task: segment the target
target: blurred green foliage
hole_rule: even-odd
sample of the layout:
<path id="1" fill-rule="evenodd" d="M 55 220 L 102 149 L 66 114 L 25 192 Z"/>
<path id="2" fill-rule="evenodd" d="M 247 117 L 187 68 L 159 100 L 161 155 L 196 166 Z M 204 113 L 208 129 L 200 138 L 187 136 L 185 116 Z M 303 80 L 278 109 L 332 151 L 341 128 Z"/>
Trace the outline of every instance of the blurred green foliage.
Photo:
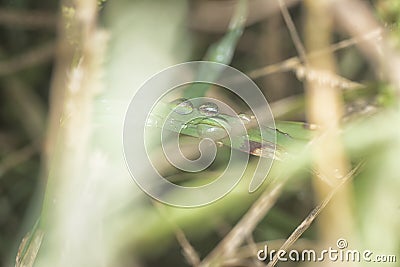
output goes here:
<path id="1" fill-rule="evenodd" d="M 397 212 L 398 200 L 392 196 L 397 196 L 398 182 L 397 152 L 391 140 L 371 139 L 372 129 L 383 129 L 382 135 L 389 132 L 390 124 L 398 122 L 388 115 L 379 117 L 370 124 L 361 122 L 353 127 L 357 129 L 349 139 L 350 149 L 357 152 L 358 144 L 370 144 L 361 153 L 354 156 L 354 161 L 367 157 L 367 169 L 355 179 L 355 190 L 359 214 L 356 214 L 359 230 L 365 238 L 366 244 L 377 249 L 381 245 L 387 249 L 399 248 L 399 239 L 391 235 L 393 229 L 400 229 L 397 221 L 390 222 L 390 212 Z M 0 266 L 4 266 L 14 254 L 17 245 L 31 224 L 23 225 L 24 218 L 31 212 L 38 216 L 37 207 L 31 203 L 37 187 L 43 188 L 44 181 L 39 180 L 40 154 L 38 149 L 33 156 L 3 173 L 0 167 L 0 260 Z M 22 108 L 7 93 L 10 79 L 17 79 L 30 88 L 40 101 L 41 105 L 47 110 L 52 69 L 51 59 L 9 75 L 0 76 L 0 166 L 10 155 L 37 140 L 33 140 L 24 126 L 24 120 L 29 118 L 28 114 L 21 114 Z M 242 70 L 247 71 L 286 59 L 296 53 L 286 29 L 279 16 L 275 15 L 247 27 L 234 52 L 232 64 Z M 337 52 L 339 71 L 344 77 L 367 84 L 365 88 L 348 92 L 344 95 L 347 116 L 353 115 L 357 118 L 366 118 L 392 107 L 397 103 L 392 86 L 380 81 L 367 65 L 365 59 L 354 49 Z M 256 228 L 253 239 L 259 242 L 286 237 L 315 205 L 309 171 L 300 172 L 285 188 L 285 192 L 271 211 Z M 238 203 L 232 201 L 230 206 L 217 205 L 207 211 L 213 217 L 205 222 L 201 210 L 192 213 L 168 207 L 169 215 L 177 221 L 201 256 L 205 256 L 236 223 L 256 198 L 255 194 Z M 157 16 L 169 16 L 160 11 L 149 24 L 139 25 L 140 20 L 148 14 L 137 14 L 131 18 L 128 11 L 135 8 L 135 3 L 122 3 L 127 6 L 123 19 L 118 20 L 121 9 L 108 6 L 111 1 L 99 0 L 98 4 L 102 7 L 101 23 L 114 34 L 110 42 L 108 57 L 126 57 L 130 60 L 144 60 L 125 53 L 135 44 L 136 53 L 153 49 L 162 44 L 149 43 L 147 48 L 141 47 L 125 26 L 134 24 L 144 32 L 135 31 L 148 40 L 153 40 L 151 28 L 160 27 Z M 154 213 L 141 210 L 137 213 L 150 219 L 142 223 L 144 231 L 130 234 L 138 239 L 131 249 L 137 254 L 143 253 L 140 259 L 145 266 L 159 266 L 167 261 L 170 266 L 184 266 L 180 246 L 174 239 L 168 226 L 161 229 L 157 223 L 164 220 Z M 0 25 L 0 62 L 6 62 L 33 48 L 56 40 L 56 25 L 52 28 L 28 30 L 20 26 Z M 302 86 L 293 73 L 282 72 L 255 80 L 269 99 L 277 100 L 304 92 Z M 182 21 L 182 28 L 190 33 L 192 40 L 176 40 L 176 45 L 165 50 L 179 50 L 183 42 L 193 45 L 190 56 L 186 60 L 202 58 L 209 46 L 224 35 L 221 33 L 202 32 L 191 29 Z M 400 2 L 396 0 L 374 1 L 378 16 L 392 31 L 395 42 L 400 45 Z M 0 0 L 1 9 L 33 11 L 38 10 L 58 14 L 58 1 L 11 1 Z M 107 108 L 116 104 L 111 100 L 125 94 L 117 90 L 110 90 L 95 100 L 95 114 L 104 116 L 97 116 L 100 126 L 102 119 L 109 120 Z M 108 134 L 114 130 L 99 127 L 100 131 L 95 134 L 93 141 L 116 154 L 120 152 L 120 147 L 106 142 Z M 131 70 L 118 66 L 121 61 L 106 62 L 111 82 L 122 73 L 129 77 Z M 303 14 L 301 8 L 297 7 L 292 12 L 295 21 L 300 24 Z M 291 120 L 305 120 L 303 110 L 287 118 Z M 128 205 L 121 210 L 125 217 L 135 216 Z M 148 58 L 150 66 L 160 56 L 155 50 Z M 305 234 L 306 238 L 314 239 L 317 233 L 313 227 Z M 74 9 L 63 7 L 62 12 L 73 19 Z M 170 31 L 157 33 L 166 38 L 180 35 Z M 154 208 L 146 202 L 143 209 Z M 289 131 L 292 125 L 280 125 Z M 335 42 L 344 37 L 337 34 Z M 380 225 L 373 219 L 379 216 Z M 382 205 L 389 205 L 386 213 Z M 181 173 L 177 173 L 175 178 L 180 179 Z M 143 72 L 150 71 L 143 65 Z M 164 55 L 167 63 L 170 55 Z M 128 248 L 125 254 L 133 254 Z M 113 220 L 119 220 L 118 214 Z M 386 240 L 389 244 L 382 244 Z"/>

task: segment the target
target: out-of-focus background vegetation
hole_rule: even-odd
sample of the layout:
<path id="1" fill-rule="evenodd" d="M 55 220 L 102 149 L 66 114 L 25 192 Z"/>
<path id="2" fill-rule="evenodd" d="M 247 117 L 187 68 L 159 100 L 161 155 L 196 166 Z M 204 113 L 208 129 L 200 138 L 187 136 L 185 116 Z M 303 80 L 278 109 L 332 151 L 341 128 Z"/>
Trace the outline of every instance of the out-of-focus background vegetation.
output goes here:
<path id="1" fill-rule="evenodd" d="M 44 181 L 40 182 L 40 172 L 41 146 L 46 129 L 46 121 L 48 110 L 50 85 L 55 49 L 59 3 L 55 1 L 0 1 L 0 77 L 1 83 L 0 104 L 1 110 L 0 129 L 0 196 L 0 222 L 0 253 L 1 265 L 4 266 L 16 250 L 18 243 L 28 226 L 23 224 L 31 210 L 37 210 L 38 204 L 34 204 L 35 194 L 42 194 L 43 190 L 39 193 L 39 187 L 43 187 Z"/>
<path id="2" fill-rule="evenodd" d="M 36 260 L 36 266 L 196 266 L 212 251 L 224 255 L 221 240 L 236 226 L 246 227 L 243 219 L 261 193 L 250 195 L 241 187 L 222 200 L 207 207 L 191 210 L 168 207 L 152 202 L 132 181 L 125 167 L 122 151 L 122 125 L 126 108 L 138 87 L 151 75 L 174 64 L 203 58 L 208 48 L 224 35 L 237 2 L 232 0 L 149 1 L 111 0 L 52 1 L 0 0 L 0 266 L 12 266 L 18 253 L 21 258 L 29 251 L 21 266 L 30 266 Z M 378 254 L 397 255 L 397 263 L 386 263 L 381 266 L 398 266 L 400 259 L 400 191 L 398 102 L 400 95 L 400 25 L 400 4 L 399 0 L 339 1 L 335 4 L 321 0 L 249 0 L 249 12 L 245 29 L 235 49 L 231 65 L 250 76 L 264 93 L 277 120 L 308 122 L 319 124 L 327 131 L 328 127 L 350 129 L 343 146 L 337 134 L 330 135 L 320 151 L 316 147 L 313 167 L 295 171 L 276 197 L 268 200 L 273 208 L 260 211 L 262 216 L 248 225 L 250 232 L 218 266 L 257 266 L 256 251 L 266 243 L 278 249 L 301 222 L 335 188 L 314 173 L 343 176 L 362 161 L 362 166 L 339 195 L 330 200 L 335 203 L 328 206 L 293 246 L 299 249 L 333 246 L 338 238 L 347 238 L 351 249 L 371 249 Z M 34 243 L 18 248 L 23 238 L 29 231 L 33 231 Z M 310 263 L 289 263 L 277 266 L 315 266 Z M 280 3 L 288 9 L 293 25 L 281 14 L 286 14 Z M 280 163 L 271 175 L 277 175 L 286 163 Z M 39 228 L 32 229 L 39 216 L 41 220 Z M 332 147 L 343 148 L 330 153 Z M 200 175 L 209 177 L 212 171 Z M 172 173 L 179 179 L 182 173 Z M 262 189 L 268 193 L 268 184 Z"/>

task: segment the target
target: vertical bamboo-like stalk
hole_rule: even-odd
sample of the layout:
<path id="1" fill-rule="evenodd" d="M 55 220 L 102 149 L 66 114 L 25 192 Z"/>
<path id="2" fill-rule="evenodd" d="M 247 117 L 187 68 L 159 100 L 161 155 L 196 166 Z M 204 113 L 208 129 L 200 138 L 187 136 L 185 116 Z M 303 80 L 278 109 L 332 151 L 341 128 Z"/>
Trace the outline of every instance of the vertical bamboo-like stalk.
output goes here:
<path id="1" fill-rule="evenodd" d="M 314 144 L 314 162 L 318 174 L 314 179 L 314 188 L 319 202 L 336 186 L 349 170 L 349 165 L 341 143 L 339 139 L 339 122 L 342 112 L 342 103 L 340 90 L 333 85 L 318 80 L 318 79 L 306 81 L 306 99 L 308 103 L 307 115 L 310 122 L 320 126 Z M 352 187 L 350 183 L 346 183 L 340 190 L 331 202 L 319 216 L 318 225 L 322 240 L 326 245 L 335 246 L 338 239 L 343 237 L 347 240 L 352 240 L 352 234 L 354 229 L 352 213 Z M 306 9 L 305 41 L 308 51 L 311 52 L 327 47 L 331 44 L 332 32 L 332 19 L 329 15 L 329 1 L 313 0 L 306 0 Z M 331 73 L 335 73 L 335 60 L 331 52 L 326 52 L 317 57 L 308 58 L 309 68 L 321 70 Z"/>
<path id="2" fill-rule="evenodd" d="M 82 167 L 86 153 L 87 143 L 90 132 L 90 123 L 91 103 L 95 88 L 94 86 L 96 73 L 95 64 L 95 49 L 91 49 L 92 43 L 95 38 L 95 30 L 97 3 L 93 0 L 83 2 L 75 1 L 76 3 L 64 1 L 63 8 L 75 14 L 71 17 L 64 15 L 60 24 L 58 47 L 58 56 L 56 60 L 56 69 L 51 88 L 50 114 L 46 144 L 45 148 L 48 180 L 48 184 L 44 206 L 45 212 L 49 205 L 53 207 L 57 188 L 61 186 L 61 183 L 69 181 L 66 177 L 74 177 Z M 43 213 L 41 221 L 46 222 L 48 213 Z"/>
<path id="3" fill-rule="evenodd" d="M 53 79 L 51 91 L 50 116 L 46 146 L 46 159 L 44 172 L 48 179 L 42 213 L 39 227 L 45 231 L 46 237 L 39 254 L 37 261 L 37 266 L 98 266 L 103 262 L 102 255 L 96 233 L 95 214 L 86 213 L 92 202 L 92 196 L 88 195 L 87 186 L 88 169 L 89 161 L 88 147 L 92 129 L 91 118 L 93 97 L 100 89 L 100 76 L 102 55 L 104 48 L 104 35 L 102 31 L 97 29 L 97 0 L 91 0 L 83 1 L 75 0 L 62 2 L 63 14 L 59 27 L 59 35 L 55 74 Z M 96 251 L 99 255 L 95 256 Z"/>

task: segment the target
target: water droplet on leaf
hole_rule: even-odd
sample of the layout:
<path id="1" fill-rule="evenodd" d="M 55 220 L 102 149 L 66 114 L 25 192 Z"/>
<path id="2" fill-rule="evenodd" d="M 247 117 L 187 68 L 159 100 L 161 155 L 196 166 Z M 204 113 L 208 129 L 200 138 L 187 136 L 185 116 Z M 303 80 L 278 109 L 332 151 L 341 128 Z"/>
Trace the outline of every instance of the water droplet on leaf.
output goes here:
<path id="1" fill-rule="evenodd" d="M 213 117 L 218 115 L 219 114 L 219 110 L 218 106 L 215 103 L 209 102 L 203 104 L 198 108 L 200 113 L 201 114 L 208 117 Z"/>
<path id="2" fill-rule="evenodd" d="M 175 105 L 173 111 L 181 115 L 186 115 L 192 113 L 194 108 L 192 103 L 188 100 L 184 98 L 180 98 L 171 102 L 171 104 Z"/>
<path id="3" fill-rule="evenodd" d="M 223 138 L 227 136 L 227 133 L 224 128 L 219 127 L 215 126 L 211 126 L 207 124 L 198 124 L 197 127 L 197 131 L 199 135 L 199 137 L 204 138 L 209 138 L 213 140 L 218 140 Z"/>

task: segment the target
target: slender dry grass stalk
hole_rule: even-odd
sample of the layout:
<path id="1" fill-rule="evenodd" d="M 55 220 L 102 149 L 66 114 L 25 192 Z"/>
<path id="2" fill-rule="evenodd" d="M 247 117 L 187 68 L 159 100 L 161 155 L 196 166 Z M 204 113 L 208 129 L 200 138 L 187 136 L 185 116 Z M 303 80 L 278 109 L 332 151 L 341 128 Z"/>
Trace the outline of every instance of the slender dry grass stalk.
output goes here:
<path id="1" fill-rule="evenodd" d="M 26 146 L 9 154 L 9 155 L 0 162 L 0 179 L 11 169 L 30 159 L 33 156 L 39 151 L 39 148 L 37 144 L 30 144 Z"/>
<path id="2" fill-rule="evenodd" d="M 34 11 L 24 11 L 8 9 L 0 9 L 0 25 L 4 25 L 15 28 L 16 27 L 21 27 L 27 29 L 42 29 L 44 28 L 55 29 L 55 25 L 57 21 L 57 16 L 46 11 L 42 11 L 38 10 Z"/>
<path id="3" fill-rule="evenodd" d="M 177 240 L 181 246 L 183 250 L 183 255 L 190 265 L 195 267 L 199 266 L 200 262 L 200 258 L 198 254 L 194 248 L 192 246 L 182 230 L 178 228 L 178 229 L 175 230 L 175 235 Z"/>
<path id="4" fill-rule="evenodd" d="M 254 257 L 260 249 L 265 249 L 266 245 L 270 250 L 274 250 L 278 251 L 287 240 L 288 239 L 277 239 L 275 240 L 269 240 L 262 242 L 258 242 L 254 244 L 248 244 L 243 246 L 239 248 L 235 255 L 235 258 L 231 259 L 226 259 L 225 263 L 233 264 L 237 259 L 254 258 Z M 290 246 L 292 247 L 290 248 L 300 251 L 308 248 L 312 246 L 316 246 L 316 242 L 308 240 L 303 238 L 300 238 Z M 266 264 L 261 263 L 263 267 Z M 260 263 L 260 261 L 257 262 Z"/>
<path id="5" fill-rule="evenodd" d="M 257 225 L 264 217 L 273 206 L 278 198 L 284 185 L 284 181 L 277 179 L 276 183 L 270 185 L 266 190 L 254 203 L 247 212 L 228 234 L 225 237 L 202 262 L 200 266 L 204 267 L 209 266 L 214 266 L 233 256 L 236 251 L 246 238 L 251 235 Z"/>
<path id="6" fill-rule="evenodd" d="M 312 80 L 306 81 L 306 98 L 309 104 L 307 107 L 307 114 L 310 122 L 319 126 L 317 133 L 318 138 L 313 142 L 314 158 L 313 158 L 317 172 L 313 180 L 314 189 L 318 201 L 323 200 L 327 194 L 329 195 L 332 189 L 331 186 L 336 186 L 341 183 L 349 169 L 349 164 L 339 137 L 339 124 L 342 113 L 343 106 L 341 96 L 341 91 L 337 89 L 336 84 L 322 84 Z M 353 195 L 351 183 L 346 183 L 337 194 L 335 200 L 326 207 L 324 212 L 319 217 L 318 223 L 320 236 L 323 242 L 332 243 L 343 236 L 353 241 L 354 226 L 352 206 L 352 199 Z M 329 15 L 329 1 L 311 0 L 305 2 L 307 12 L 305 28 L 306 44 L 307 48 L 311 51 L 317 51 L 329 46 L 332 38 L 332 19 Z M 332 53 L 328 52 L 310 59 L 309 63 L 310 67 L 326 71 L 330 73 L 335 73 L 336 65 L 335 59 Z M 326 262 L 324 266 L 328 266 L 333 263 Z M 325 179 L 320 179 L 320 176 L 325 177 Z M 337 215 L 340 210 L 340 216 Z"/>
<path id="7" fill-rule="evenodd" d="M 53 58 L 55 51 L 55 44 L 52 42 L 39 46 L 41 47 L 36 47 L 28 51 L 22 53 L 13 58 L 6 61 L 0 62 L 0 77 L 3 76 L 10 75 L 19 71 L 23 70 L 27 68 L 36 66 L 42 63 L 49 62 Z M 1 13 L 0 16 L 1 18 Z"/>
<path id="8" fill-rule="evenodd" d="M 383 72 L 385 76 L 395 87 L 398 98 L 400 98 L 400 75 L 398 70 L 400 69 L 400 53 L 391 45 L 386 33 L 385 32 L 380 40 L 372 39 L 366 41 L 358 44 L 360 49 L 371 63 L 378 75 Z M 331 1 L 331 6 L 338 24 L 348 33 L 353 36 L 363 35 L 371 30 L 370 29 L 383 28 L 376 19 L 371 9 L 365 1 L 357 0 L 341 0 L 337 1 Z M 353 11 L 357 9 L 357 13 Z"/>
<path id="9" fill-rule="evenodd" d="M 102 160 L 101 156 L 95 157 L 90 150 L 90 143 L 92 131 L 92 112 L 93 98 L 101 89 L 101 76 L 102 62 L 106 38 L 104 32 L 97 27 L 97 17 L 98 9 L 96 0 L 84 1 L 63 1 L 63 7 L 67 6 L 74 11 L 72 17 L 64 17 L 60 25 L 57 60 L 55 74 L 53 78 L 49 125 L 46 142 L 46 162 L 44 175 L 48 175 L 48 179 L 40 223 L 40 227 L 46 230 L 47 238 L 42 247 L 43 254 L 39 253 L 39 266 L 100 266 L 107 260 L 107 254 L 102 250 L 105 245 L 100 239 L 98 205 L 93 198 L 95 191 L 93 179 L 98 179 L 99 175 L 95 170 L 98 166 L 92 167 Z M 85 216 L 82 221 L 78 218 Z"/>
<path id="10" fill-rule="evenodd" d="M 310 59 L 321 55 L 329 52 L 332 53 L 336 51 L 356 45 L 362 45 L 363 42 L 369 42 L 372 40 L 376 40 L 381 37 L 382 31 L 379 27 L 377 30 L 367 32 L 355 37 L 350 38 L 328 46 L 328 47 L 320 49 L 316 51 L 310 51 L 305 57 Z M 256 79 L 261 77 L 279 72 L 282 72 L 292 70 L 296 70 L 297 67 L 302 65 L 301 64 L 299 57 L 292 57 L 281 62 L 256 69 L 247 73 L 252 79 Z"/>
<path id="11" fill-rule="evenodd" d="M 8 100 L 14 104 L 18 111 L 17 114 L 17 118 L 27 134 L 34 143 L 38 143 L 42 141 L 42 135 L 43 137 L 46 121 L 46 109 L 45 104 L 35 91 L 26 83 L 22 80 L 18 79 L 14 76 L 6 77 L 5 76 L 3 84 L 5 88 L 4 89 L 4 93 Z"/>
<path id="12" fill-rule="evenodd" d="M 2 83 L 5 87 L 3 92 L 9 101 L 13 103 L 17 108 L 18 112 L 16 113 L 20 123 L 23 127 L 31 140 L 31 144 L 27 145 L 20 149 L 14 151 L 1 161 L 0 166 L 0 178 L 11 169 L 30 159 L 40 151 L 40 147 L 42 142 L 43 130 L 45 127 L 45 105 L 33 90 L 25 83 L 13 76 L 6 77 Z"/>
<path id="13" fill-rule="evenodd" d="M 280 9 L 281 12 L 288 29 L 289 29 L 290 35 L 297 51 L 301 60 L 303 61 L 303 63 L 307 65 L 308 60 L 306 56 L 306 51 L 302 43 L 299 35 L 297 31 L 294 23 L 291 17 L 285 2 L 282 0 L 278 0 Z"/>
<path id="14" fill-rule="evenodd" d="M 292 69 L 295 71 L 297 77 L 300 81 L 309 82 L 315 83 L 321 86 L 328 86 L 345 90 L 357 89 L 365 87 L 363 84 L 356 82 L 350 80 L 328 71 L 310 68 L 300 65 L 297 66 Z"/>
<path id="15" fill-rule="evenodd" d="M 355 168 L 342 179 L 339 184 L 336 185 L 329 193 L 320 204 L 313 209 L 309 214 L 299 225 L 286 240 L 282 246 L 277 251 L 287 251 L 300 237 L 311 225 L 313 222 L 320 214 L 327 205 L 338 192 L 346 182 L 353 178 L 356 173 L 362 165 L 360 164 Z M 268 263 L 267 267 L 274 267 L 278 262 L 278 255 L 276 254 L 272 260 Z"/>
<path id="16" fill-rule="evenodd" d="M 171 220 L 169 219 L 168 215 L 162 207 L 159 206 L 162 205 L 158 203 L 153 201 L 152 204 L 153 202 L 154 207 L 156 207 L 160 214 L 165 220 L 172 228 L 175 234 L 176 239 L 180 245 L 182 249 L 183 255 L 188 263 L 192 266 L 196 267 L 199 266 L 200 262 L 200 258 L 197 252 L 193 246 L 191 245 L 184 232 L 178 225 Z"/>

